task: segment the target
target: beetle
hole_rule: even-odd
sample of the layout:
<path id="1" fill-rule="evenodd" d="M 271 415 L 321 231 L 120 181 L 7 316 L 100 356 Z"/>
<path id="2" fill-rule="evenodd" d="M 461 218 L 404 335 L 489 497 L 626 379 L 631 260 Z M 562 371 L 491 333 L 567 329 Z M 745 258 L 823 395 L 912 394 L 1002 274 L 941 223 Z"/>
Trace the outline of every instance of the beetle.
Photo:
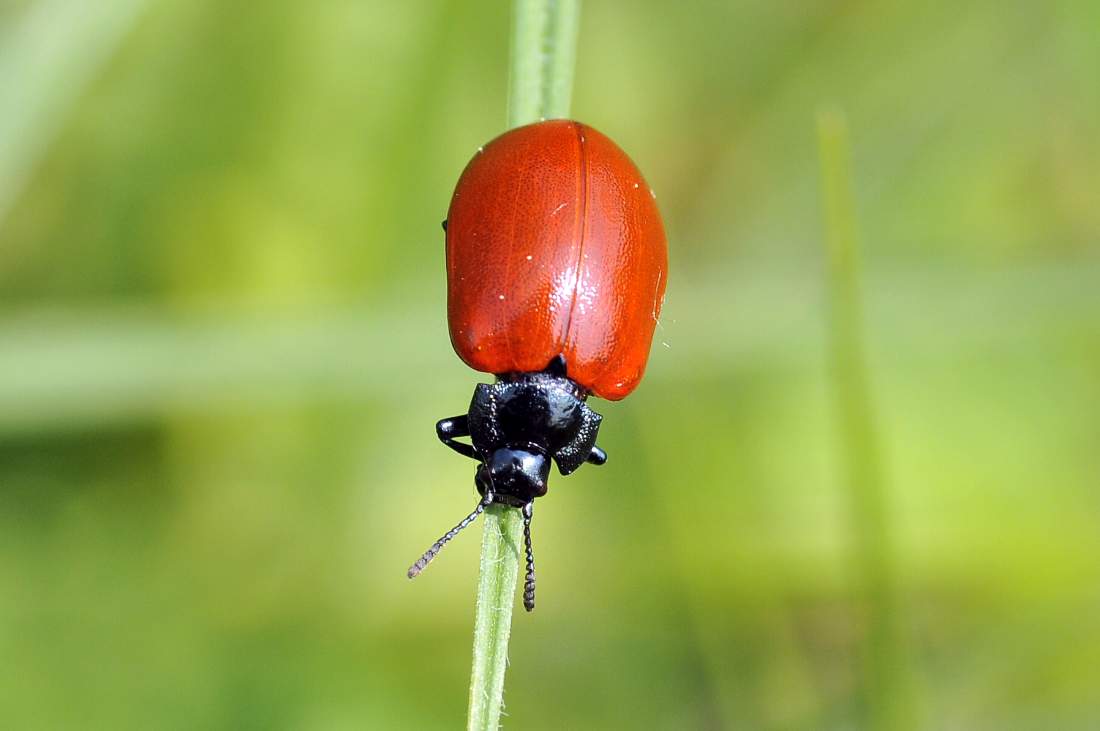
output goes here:
<path id="1" fill-rule="evenodd" d="M 478 150 L 457 181 L 445 222 L 448 319 L 451 342 L 458 356 L 473 369 L 496 376 L 494 384 L 477 384 L 467 413 L 438 421 L 437 437 L 451 449 L 478 462 L 474 481 L 481 498 L 474 511 L 434 543 L 408 571 L 409 579 L 418 575 L 448 542 L 493 503 L 522 510 L 526 564 L 523 603 L 528 612 L 534 608 L 535 575 L 530 529 L 535 499 L 545 495 L 552 461 L 564 476 L 586 463 L 604 465 L 608 455 L 595 444 L 602 418 L 585 403 L 589 395 L 618 401 L 633 391 L 642 378 L 665 294 L 667 266 L 666 237 L 654 195 L 634 163 L 613 141 L 591 127 L 571 120 L 549 120 L 509 130 Z"/>

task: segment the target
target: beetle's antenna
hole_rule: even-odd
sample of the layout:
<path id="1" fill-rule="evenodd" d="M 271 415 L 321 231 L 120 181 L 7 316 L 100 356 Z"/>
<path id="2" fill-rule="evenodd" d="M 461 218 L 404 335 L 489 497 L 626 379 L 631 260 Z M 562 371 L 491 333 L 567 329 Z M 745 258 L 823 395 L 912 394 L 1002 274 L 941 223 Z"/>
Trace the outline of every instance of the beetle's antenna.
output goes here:
<path id="1" fill-rule="evenodd" d="M 487 495 L 479 503 L 473 512 L 466 517 L 434 543 L 408 570 L 407 575 L 409 579 L 415 578 L 430 563 L 446 544 L 465 528 L 475 521 L 478 517 L 491 502 L 491 495 Z"/>
<path id="2" fill-rule="evenodd" d="M 524 522 L 524 536 L 526 560 L 526 570 L 523 599 L 525 609 L 529 612 L 533 611 L 535 604 L 535 574 L 530 527 L 533 514 L 533 501 L 525 504 L 522 510 Z"/>

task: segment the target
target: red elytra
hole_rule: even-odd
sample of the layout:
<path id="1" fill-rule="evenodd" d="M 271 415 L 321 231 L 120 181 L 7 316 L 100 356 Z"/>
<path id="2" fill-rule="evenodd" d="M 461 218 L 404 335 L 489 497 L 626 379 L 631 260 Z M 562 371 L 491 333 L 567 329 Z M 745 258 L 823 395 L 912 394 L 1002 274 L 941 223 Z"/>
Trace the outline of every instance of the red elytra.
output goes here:
<path id="1" fill-rule="evenodd" d="M 593 394 L 609 400 L 623 399 L 637 386 L 643 375 L 664 296 L 667 267 L 666 237 L 652 191 L 630 158 L 613 141 L 589 126 L 570 120 L 550 120 L 510 130 L 483 147 L 466 167 L 457 184 L 447 218 L 448 315 L 451 340 L 457 354 L 473 369 L 495 374 L 538 372 L 559 355 L 564 355 L 568 377 Z"/>

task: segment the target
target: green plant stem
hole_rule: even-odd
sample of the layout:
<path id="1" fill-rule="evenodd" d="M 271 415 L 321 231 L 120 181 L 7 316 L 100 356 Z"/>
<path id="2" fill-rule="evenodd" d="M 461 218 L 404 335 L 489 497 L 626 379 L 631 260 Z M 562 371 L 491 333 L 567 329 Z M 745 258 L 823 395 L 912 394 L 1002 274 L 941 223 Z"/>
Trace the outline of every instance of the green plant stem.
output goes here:
<path id="1" fill-rule="evenodd" d="M 568 117 L 570 106 L 580 8 L 580 0 L 515 0 L 508 113 L 508 126 L 515 127 L 545 119 Z"/>
<path id="2" fill-rule="evenodd" d="M 876 427 L 864 341 L 860 254 L 846 120 L 841 111 L 830 109 L 818 112 L 818 131 L 828 266 L 830 371 L 844 475 L 849 492 L 850 518 L 856 541 L 854 559 L 860 601 L 867 611 L 867 633 L 863 654 L 863 701 L 868 729 L 904 730 L 916 727 L 909 683 L 907 658 L 899 617 L 889 515 L 880 442 Z"/>
<path id="3" fill-rule="evenodd" d="M 498 727 L 503 704 L 503 692 L 512 614 L 519 564 L 522 521 L 518 510 L 495 504 L 485 510 L 477 601 L 468 718 L 468 729 L 494 729 Z"/>
<path id="4" fill-rule="evenodd" d="M 494 505 L 485 511 L 477 600 L 468 718 L 468 730 L 485 731 L 498 729 L 503 705 L 503 690 L 514 598 L 520 564 L 522 520 L 518 510 Z M 579 18 L 579 0 L 515 0 L 508 119 L 509 128 L 544 119 L 568 116 Z"/>

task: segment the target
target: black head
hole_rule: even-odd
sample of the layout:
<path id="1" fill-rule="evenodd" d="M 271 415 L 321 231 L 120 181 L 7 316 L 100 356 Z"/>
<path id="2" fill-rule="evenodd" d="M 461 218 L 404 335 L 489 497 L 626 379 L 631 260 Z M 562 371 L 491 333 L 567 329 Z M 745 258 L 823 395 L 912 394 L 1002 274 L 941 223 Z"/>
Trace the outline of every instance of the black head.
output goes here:
<path id="1" fill-rule="evenodd" d="M 546 494 L 551 461 L 548 457 L 534 450 L 504 447 L 494 450 L 488 460 L 478 467 L 475 477 L 475 483 L 481 495 L 491 494 L 494 502 L 503 503 L 517 507 L 522 507 L 536 498 Z"/>

